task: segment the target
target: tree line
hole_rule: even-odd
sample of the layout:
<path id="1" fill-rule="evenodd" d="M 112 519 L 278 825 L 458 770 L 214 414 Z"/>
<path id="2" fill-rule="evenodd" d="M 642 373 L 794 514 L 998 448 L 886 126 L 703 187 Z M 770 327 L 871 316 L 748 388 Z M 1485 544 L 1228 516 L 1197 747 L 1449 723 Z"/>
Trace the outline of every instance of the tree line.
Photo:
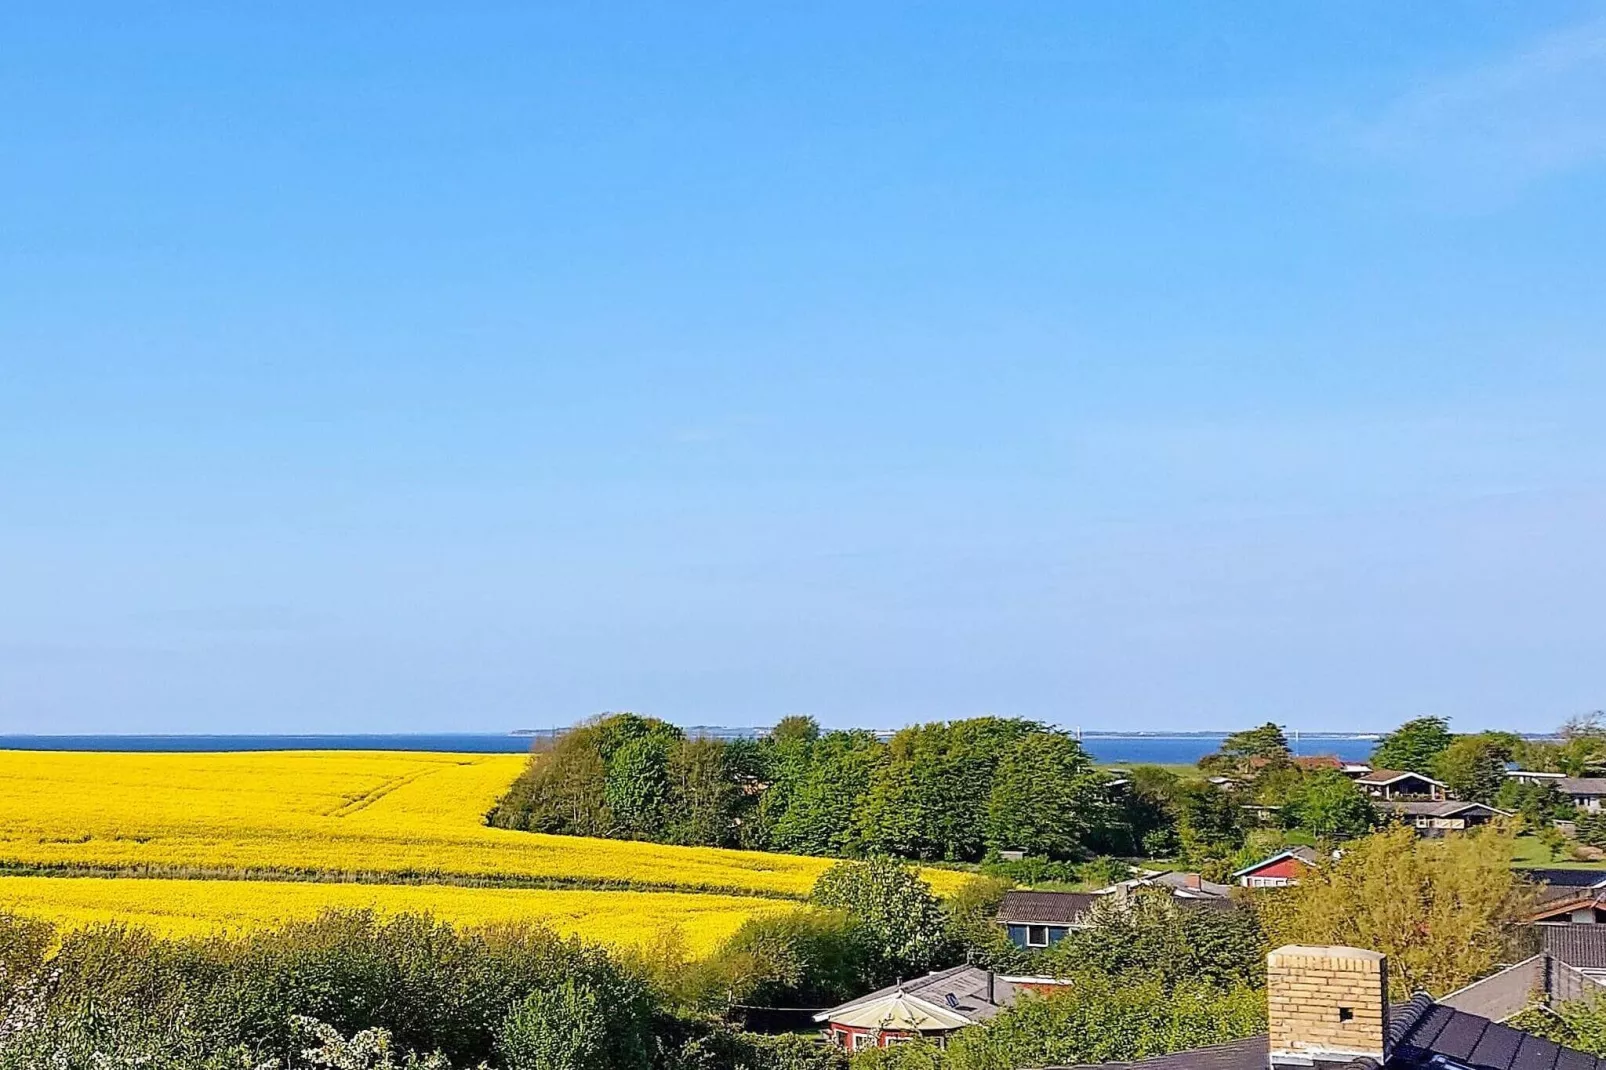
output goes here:
<path id="1" fill-rule="evenodd" d="M 488 817 L 493 825 L 534 831 L 849 857 L 885 854 L 926 861 L 978 861 L 993 851 L 1018 850 L 1049 858 L 1073 858 L 1132 847 L 1148 830 L 1114 800 L 1109 782 L 1070 734 L 1032 721 L 991 717 L 910 726 L 884 741 L 863 730 L 822 732 L 812 718 L 788 717 L 760 740 L 693 739 L 661 720 L 626 713 L 605 716 L 572 729 L 535 757 Z"/>

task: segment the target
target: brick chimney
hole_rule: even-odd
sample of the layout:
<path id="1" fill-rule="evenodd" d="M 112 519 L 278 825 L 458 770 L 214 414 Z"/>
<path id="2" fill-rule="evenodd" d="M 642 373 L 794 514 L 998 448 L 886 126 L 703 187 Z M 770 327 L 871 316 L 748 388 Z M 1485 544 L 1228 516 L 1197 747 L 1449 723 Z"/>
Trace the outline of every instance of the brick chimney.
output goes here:
<path id="1" fill-rule="evenodd" d="M 1195 872 L 1190 872 L 1182 875 L 1184 887 L 1194 890 L 1200 890 L 1202 886 L 1202 879 L 1200 874 Z"/>
<path id="2" fill-rule="evenodd" d="M 1368 1057 L 1383 1065 L 1389 1056 L 1386 957 L 1380 953 L 1348 947 L 1287 945 L 1269 953 L 1267 979 L 1271 1067 L 1310 1067 L 1314 1062 Z"/>

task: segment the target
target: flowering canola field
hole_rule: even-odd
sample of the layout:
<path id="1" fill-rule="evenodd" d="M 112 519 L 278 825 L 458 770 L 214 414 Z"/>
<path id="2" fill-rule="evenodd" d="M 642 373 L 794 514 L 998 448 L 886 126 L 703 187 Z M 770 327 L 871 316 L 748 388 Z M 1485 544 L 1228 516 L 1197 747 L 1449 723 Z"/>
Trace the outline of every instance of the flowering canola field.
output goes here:
<path id="1" fill-rule="evenodd" d="M 758 898 L 682 893 L 492 889 L 442 886 L 339 884 L 300 882 L 38 877 L 0 877 L 0 910 L 44 918 L 64 928 L 111 922 L 133 923 L 165 936 L 203 935 L 218 931 L 236 932 L 314 917 L 324 909 L 371 909 L 381 914 L 429 912 L 442 921 L 475 926 L 520 921 L 539 921 L 559 933 L 620 946 L 642 945 L 672 928 L 679 928 L 689 952 L 708 953 L 750 918 L 791 908 L 786 902 Z"/>
<path id="2" fill-rule="evenodd" d="M 198 869 L 548 880 L 594 885 L 606 883 L 796 897 L 805 895 L 829 861 L 797 856 L 534 834 L 486 827 L 482 817 L 523 767 L 526 756 L 393 752 L 321 751 L 205 754 L 0 751 L 0 865 L 32 864 L 135 868 L 193 867 Z"/>
<path id="3" fill-rule="evenodd" d="M 693 950 L 709 950 L 752 916 L 791 908 L 831 862 L 797 856 L 533 834 L 487 827 L 482 817 L 525 765 L 525 755 L 328 751 L 194 754 L 0 751 L 0 875 L 0 909 L 40 916 L 69 927 L 118 919 L 174 935 L 262 926 L 313 916 L 325 908 L 371 908 L 383 913 L 430 911 L 444 920 L 473 924 L 538 918 L 557 930 L 624 946 L 677 926 Z M 927 871 L 939 892 L 963 879 L 956 873 Z M 473 887 L 484 883 L 557 885 L 561 887 Z"/>

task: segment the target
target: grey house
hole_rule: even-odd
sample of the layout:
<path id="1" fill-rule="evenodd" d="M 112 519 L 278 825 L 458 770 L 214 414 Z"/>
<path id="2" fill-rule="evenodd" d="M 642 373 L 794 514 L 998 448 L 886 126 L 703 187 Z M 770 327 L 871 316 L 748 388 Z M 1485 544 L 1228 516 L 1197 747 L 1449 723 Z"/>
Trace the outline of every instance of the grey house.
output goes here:
<path id="1" fill-rule="evenodd" d="M 1103 897 L 1093 893 L 1012 891 L 1005 893 L 995 919 L 1015 946 L 1025 949 L 1045 949 L 1062 940 L 1071 929 L 1085 927 L 1087 915 Z"/>

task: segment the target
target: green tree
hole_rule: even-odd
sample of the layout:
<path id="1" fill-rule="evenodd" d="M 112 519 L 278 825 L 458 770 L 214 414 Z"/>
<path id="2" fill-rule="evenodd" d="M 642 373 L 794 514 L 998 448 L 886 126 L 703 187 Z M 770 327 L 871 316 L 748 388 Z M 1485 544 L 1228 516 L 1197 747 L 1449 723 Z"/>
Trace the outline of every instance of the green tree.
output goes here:
<path id="1" fill-rule="evenodd" d="M 1138 1060 L 1252 1036 L 1265 1028 L 1265 1001 L 1262 992 L 1243 986 L 1224 990 L 1196 979 L 1169 987 L 1157 980 L 1134 981 L 1098 972 L 1080 973 L 1047 998 L 1024 998 L 983 1026 L 963 1031 L 950 1041 L 943 1064 L 947 1070 L 1015 1070 L 1020 1067 L 1051 1066 Z"/>
<path id="2" fill-rule="evenodd" d="M 669 793 L 669 763 L 670 743 L 661 735 L 644 735 L 623 741 L 607 761 L 607 776 L 604 788 L 604 801 L 612 822 L 610 833 L 615 836 L 633 839 L 660 839 L 665 831 L 665 808 Z"/>
<path id="3" fill-rule="evenodd" d="M 859 837 L 866 850 L 918 859 L 977 861 L 983 856 L 992 783 L 1002 757 L 1024 736 L 1048 729 L 1025 720 L 984 717 L 948 723 L 935 723 L 906 727 L 895 734 L 887 746 L 887 761 L 876 770 L 858 817 Z"/>
<path id="4" fill-rule="evenodd" d="M 1569 719 L 1558 732 L 1560 739 L 1554 753 L 1555 769 L 1575 777 L 1596 776 L 1606 773 L 1606 714 L 1596 711 L 1589 714 Z"/>
<path id="5" fill-rule="evenodd" d="M 1347 839 L 1363 835 L 1371 831 L 1377 823 L 1377 815 L 1371 802 L 1355 782 L 1337 771 L 1323 770 L 1308 775 L 1291 791 L 1283 806 L 1282 816 L 1285 827 L 1302 829 L 1317 837 L 1332 839 Z"/>
<path id="6" fill-rule="evenodd" d="M 1130 852 L 1151 857 L 1169 857 L 1181 849 L 1178 825 L 1178 815 L 1182 781 L 1174 772 L 1158 765 L 1138 765 L 1129 772 L 1119 808 L 1120 817 L 1127 822 L 1131 843 Z"/>
<path id="7" fill-rule="evenodd" d="M 1566 798 L 1559 793 L 1551 782 L 1507 778 L 1494 799 L 1499 808 L 1521 814 L 1527 824 L 1534 829 L 1542 829 L 1553 821 L 1572 816 L 1573 808 Z"/>
<path id="8" fill-rule="evenodd" d="M 1219 750 L 1201 759 L 1198 764 L 1201 769 L 1212 772 L 1230 772 L 1249 773 L 1271 766 L 1283 766 L 1291 763 L 1291 753 L 1284 730 L 1274 723 L 1268 722 L 1258 727 L 1229 734 L 1224 740 Z"/>
<path id="9" fill-rule="evenodd" d="M 1257 986 L 1264 983 L 1265 938 L 1255 913 L 1251 909 L 1210 910 L 1182 905 L 1165 889 L 1137 889 L 1125 898 L 1108 895 L 1092 909 L 1087 927 L 1073 931 L 1051 949 L 1038 955 L 1038 969 L 1056 975 L 1091 969 L 1133 980 L 1156 978 L 1169 987 L 1195 979 L 1226 987 L 1237 985 Z"/>
<path id="10" fill-rule="evenodd" d="M 1546 1007 L 1533 1007 L 1510 1019 L 1508 1024 L 1520 1031 L 1538 1036 L 1571 1049 L 1599 1056 L 1606 1055 L 1606 997 L 1596 996 L 1566 1002 L 1552 1010 Z"/>
<path id="11" fill-rule="evenodd" d="M 1511 755 L 1511 743 L 1507 737 L 1490 734 L 1458 736 L 1441 752 L 1435 762 L 1435 774 L 1458 799 L 1491 804 L 1506 782 L 1505 770 Z"/>
<path id="12" fill-rule="evenodd" d="M 1420 990 L 1441 995 L 1488 974 L 1500 962 L 1509 960 L 1508 939 L 1532 898 L 1532 888 L 1511 869 L 1512 833 L 1498 825 L 1439 839 L 1420 839 L 1409 827 L 1395 826 L 1350 843 L 1340 859 L 1305 874 L 1299 886 L 1289 890 L 1288 912 L 1276 922 L 1269 942 L 1345 945 L 1377 950 L 1387 955 L 1393 994 L 1400 999 Z"/>
<path id="13" fill-rule="evenodd" d="M 950 947 L 942 908 L 930 887 L 913 868 L 891 858 L 879 857 L 864 861 L 839 861 L 818 878 L 809 900 L 817 906 L 844 911 L 863 923 L 878 960 L 881 984 L 900 976 L 910 976 L 930 970 Z"/>
<path id="14" fill-rule="evenodd" d="M 783 806 L 769 807 L 769 790 L 759 808 L 769 822 L 768 842 L 773 850 L 812 855 L 839 855 L 856 853 L 859 849 L 854 816 L 862 806 L 876 770 L 886 761 L 886 748 L 869 731 L 857 730 L 826 733 L 800 756 Z"/>
<path id="15" fill-rule="evenodd" d="M 1015 849 L 1052 858 L 1071 858 L 1081 853 L 1095 829 L 1107 822 L 1108 801 L 1104 776 L 1098 772 L 1080 745 L 1063 733 L 1043 731 L 1022 736 L 1003 754 L 993 776 L 986 821 L 986 845 L 993 850 Z"/>
<path id="16" fill-rule="evenodd" d="M 1245 834 L 1239 802 L 1226 791 L 1207 782 L 1192 781 L 1178 785 L 1175 801 L 1178 817 L 1178 831 L 1182 849 L 1189 860 L 1197 864 L 1209 859 L 1223 859 L 1229 857 L 1244 844 Z"/>
<path id="17" fill-rule="evenodd" d="M 1375 768 L 1415 772 L 1432 777 L 1438 756 L 1451 744 L 1453 738 L 1446 718 L 1431 716 L 1418 718 L 1407 722 L 1381 739 L 1371 755 L 1371 763 Z"/>
<path id="18" fill-rule="evenodd" d="M 711 954 L 689 965 L 688 1001 L 710 1013 L 722 1013 L 735 1003 L 763 1006 L 819 1006 L 835 1004 L 859 995 L 879 983 L 883 967 L 874 935 L 866 930 L 865 923 L 845 910 L 809 907 L 774 915 L 763 915 L 747 921 Z"/>
<path id="19" fill-rule="evenodd" d="M 549 990 L 534 990 L 509 1012 L 497 1035 L 496 1048 L 507 1070 L 610 1070 L 608 1035 L 610 1024 L 607 1009 L 599 1006 L 596 992 L 567 980 Z"/>
<path id="20" fill-rule="evenodd" d="M 665 836 L 670 842 L 689 845 L 729 846 L 734 840 L 736 815 L 742 796 L 730 766 L 729 747 L 715 739 L 684 740 L 669 751 L 665 771 L 667 794 Z"/>

